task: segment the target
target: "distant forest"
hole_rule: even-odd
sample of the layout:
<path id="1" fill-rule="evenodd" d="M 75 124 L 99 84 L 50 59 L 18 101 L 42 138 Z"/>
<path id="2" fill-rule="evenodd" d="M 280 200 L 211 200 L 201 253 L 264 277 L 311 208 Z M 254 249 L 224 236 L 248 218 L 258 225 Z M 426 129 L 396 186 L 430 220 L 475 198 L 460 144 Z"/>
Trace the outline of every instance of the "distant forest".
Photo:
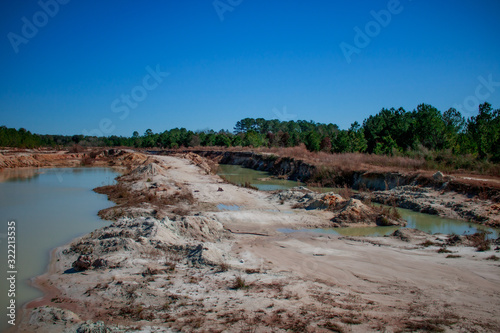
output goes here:
<path id="1" fill-rule="evenodd" d="M 441 153 L 448 155 L 468 155 L 480 160 L 490 161 L 496 163 L 500 162 L 500 109 L 493 110 L 491 104 L 485 103 L 479 106 L 478 114 L 466 119 L 454 108 L 442 112 L 430 105 L 422 104 L 412 111 L 406 111 L 402 108 L 383 109 L 377 114 L 365 119 L 362 123 L 354 122 L 348 130 L 342 130 L 335 124 L 324 124 L 311 121 L 286 121 L 246 118 L 237 122 L 233 132 L 222 130 L 217 132 L 212 130 L 195 132 L 181 128 L 176 128 L 159 133 L 154 133 L 149 129 L 141 136 L 136 130 L 131 137 L 112 136 L 100 137 L 77 135 L 70 136 L 33 134 L 22 128 L 18 130 L 4 126 L 0 127 L 0 146 L 25 148 L 48 147 L 65 147 L 79 145 L 83 147 L 113 146 L 124 146 L 142 148 L 174 148 L 199 146 L 248 147 L 291 147 L 303 144 L 311 151 L 321 151 L 331 153 L 358 152 L 362 153 L 427 157 L 432 152 L 435 159 Z"/>

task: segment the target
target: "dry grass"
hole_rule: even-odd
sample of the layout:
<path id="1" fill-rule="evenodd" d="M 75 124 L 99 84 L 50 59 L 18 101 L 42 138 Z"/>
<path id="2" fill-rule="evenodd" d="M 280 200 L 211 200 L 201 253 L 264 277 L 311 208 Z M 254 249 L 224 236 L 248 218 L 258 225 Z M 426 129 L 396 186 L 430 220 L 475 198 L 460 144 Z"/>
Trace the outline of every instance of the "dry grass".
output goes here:
<path id="1" fill-rule="evenodd" d="M 239 275 L 234 277 L 236 278 L 235 279 L 231 287 L 231 289 L 237 290 L 242 289 L 248 289 L 249 287 L 246 283 L 246 281 Z"/>
<path id="2" fill-rule="evenodd" d="M 298 146 L 292 147 L 273 147 L 269 148 L 265 147 L 256 148 L 246 147 L 231 147 L 227 148 L 217 147 L 195 147 L 187 149 L 188 150 L 235 152 L 250 152 L 263 153 L 283 158 L 293 158 L 297 160 L 301 160 L 307 163 L 319 166 L 323 166 L 336 167 L 342 169 L 358 170 L 370 166 L 390 167 L 394 169 L 416 170 L 424 168 L 426 162 L 424 158 L 412 158 L 408 157 L 380 155 L 357 153 L 346 153 L 334 154 L 323 152 L 310 152 L 303 143 Z"/>
<path id="3" fill-rule="evenodd" d="M 321 326 L 328 330 L 332 332 L 342 333 L 345 332 L 345 331 L 342 325 L 338 324 L 339 323 L 331 322 L 330 321 Z"/>
<path id="4" fill-rule="evenodd" d="M 190 211 L 184 208 L 180 207 L 177 207 L 172 210 L 172 212 L 173 214 L 181 216 L 188 216 L 190 213 Z"/>
<path id="5" fill-rule="evenodd" d="M 456 324 L 460 317 L 452 313 L 446 313 L 444 314 L 438 315 L 423 319 L 411 319 L 404 321 L 404 326 L 406 330 L 413 332 L 417 331 L 430 332 L 444 332 L 447 330 L 443 327 L 450 327 L 455 324 Z"/>
<path id="6" fill-rule="evenodd" d="M 409 170 L 417 170 L 423 168 L 425 164 L 425 160 L 406 157 L 379 155 L 356 153 L 349 153 L 333 154 L 322 152 L 317 153 L 308 151 L 304 144 L 295 147 L 281 148 L 260 148 L 255 151 L 266 153 L 271 153 L 281 157 L 288 157 L 303 161 L 318 166 L 323 166 L 336 167 L 349 170 L 356 170 L 368 166 L 378 166 Z"/>
<path id="7" fill-rule="evenodd" d="M 232 147 L 226 148 L 221 147 L 201 146 L 179 149 L 179 152 L 192 151 L 248 152 L 252 152 L 270 154 L 284 158 L 293 158 L 314 165 L 318 167 L 325 166 L 339 170 L 372 171 L 378 168 L 387 171 L 415 171 L 420 170 L 435 171 L 440 170 L 448 174 L 454 174 L 466 171 L 473 174 L 490 175 L 496 177 L 500 177 L 500 164 L 486 161 L 480 161 L 475 157 L 471 155 L 462 155 L 458 156 L 451 153 L 451 151 L 439 151 L 431 152 L 426 150 L 424 151 L 408 152 L 406 156 L 394 155 L 394 156 L 359 153 L 339 153 L 333 154 L 325 152 L 309 152 L 303 143 L 298 146 L 292 147 L 273 147 L 269 148 L 265 147 L 256 148 L 248 147 Z"/>
<path id="8" fill-rule="evenodd" d="M 374 206 L 373 208 L 380 211 L 380 215 L 381 214 L 390 218 L 394 220 L 397 220 L 402 218 L 401 215 L 394 205 L 393 207 L 378 206 L 380 207 Z"/>
<path id="9" fill-rule="evenodd" d="M 216 271 L 217 273 L 221 272 L 225 272 L 229 270 L 230 266 L 228 263 L 224 262 L 223 262 L 218 265 L 218 270 Z"/>
<path id="10" fill-rule="evenodd" d="M 262 271 L 258 268 L 252 268 L 254 269 L 248 268 L 250 269 L 246 269 L 245 272 L 247 274 L 257 274 L 261 272 Z"/>
<path id="11" fill-rule="evenodd" d="M 108 199 L 120 205 L 115 207 L 109 208 L 115 210 L 121 207 L 135 207 L 143 203 L 147 203 L 159 209 L 169 206 L 174 206 L 180 203 L 182 203 L 190 207 L 195 204 L 196 200 L 191 192 L 185 188 L 169 195 L 164 192 L 159 192 L 149 189 L 138 191 L 133 191 L 121 182 L 117 183 L 119 184 L 99 187 L 93 190 L 97 193 L 108 195 Z M 177 215 L 184 216 L 189 215 L 190 211 L 181 207 L 174 207 L 172 212 Z"/>
<path id="12" fill-rule="evenodd" d="M 353 197 L 354 193 L 347 185 L 343 185 L 345 186 L 339 191 L 339 195 L 343 197 L 344 199 L 348 200 Z"/>
<path id="13" fill-rule="evenodd" d="M 87 157 L 82 158 L 81 163 L 82 166 L 92 166 L 94 164 L 95 160 L 95 159 L 89 156 L 85 156 Z"/>
<path id="14" fill-rule="evenodd" d="M 69 150 L 70 153 L 79 153 L 85 150 L 83 147 L 77 144 L 74 144 Z"/>
<path id="15" fill-rule="evenodd" d="M 356 317 L 348 316 L 346 316 L 341 318 L 341 322 L 342 322 L 349 325 L 357 325 L 362 324 L 362 320 L 360 318 Z"/>
<path id="16" fill-rule="evenodd" d="M 487 251 L 491 249 L 491 241 L 487 238 L 487 234 L 485 232 L 479 231 L 474 234 L 465 236 L 468 241 L 470 242 L 471 246 L 476 247 L 476 250 L 480 252 Z"/>
<path id="17" fill-rule="evenodd" d="M 426 240 L 425 242 L 418 244 L 421 246 L 425 247 L 434 246 L 438 244 L 429 240 Z"/>

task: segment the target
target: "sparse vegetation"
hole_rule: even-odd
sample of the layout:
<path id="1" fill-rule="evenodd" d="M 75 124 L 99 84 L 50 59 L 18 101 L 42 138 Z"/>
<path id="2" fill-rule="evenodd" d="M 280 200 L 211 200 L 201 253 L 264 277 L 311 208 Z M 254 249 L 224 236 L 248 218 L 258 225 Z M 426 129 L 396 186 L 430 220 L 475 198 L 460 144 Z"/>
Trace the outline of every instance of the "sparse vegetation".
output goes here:
<path id="1" fill-rule="evenodd" d="M 341 321 L 346 324 L 351 325 L 357 325 L 362 324 L 362 320 L 360 318 L 351 316 L 345 316 L 341 318 Z"/>
<path id="2" fill-rule="evenodd" d="M 424 241 L 425 242 L 419 244 L 420 246 L 427 247 L 438 245 L 436 243 L 429 240 L 428 240 Z"/>
<path id="3" fill-rule="evenodd" d="M 230 267 L 228 263 L 224 262 L 223 262 L 218 265 L 218 269 L 217 272 L 224 272 L 228 271 Z"/>
<path id="4" fill-rule="evenodd" d="M 456 323 L 459 319 L 459 317 L 452 313 L 442 313 L 444 314 L 432 316 L 428 318 L 422 319 L 408 319 L 403 322 L 405 330 L 413 332 L 417 331 L 430 332 L 444 332 L 447 330 L 443 327 L 450 327 Z"/>
<path id="5" fill-rule="evenodd" d="M 139 191 L 134 191 L 126 186 L 120 178 L 118 183 L 114 185 L 109 185 L 96 188 L 94 191 L 101 194 L 107 194 L 109 199 L 118 204 L 119 205 L 104 210 L 99 213 L 111 210 L 115 212 L 114 216 L 119 216 L 120 209 L 122 213 L 124 213 L 122 209 L 128 207 L 132 207 L 140 205 L 142 203 L 147 203 L 153 206 L 157 211 L 169 207 L 175 215 L 186 216 L 191 212 L 185 208 L 177 206 L 181 203 L 192 207 L 196 200 L 191 192 L 185 188 L 172 194 L 167 194 L 167 192 L 159 192 L 148 189 Z"/>
<path id="6" fill-rule="evenodd" d="M 338 333 L 344 333 L 345 331 L 342 325 L 339 324 L 334 322 L 328 321 L 323 325 L 321 326 L 330 331 Z"/>
<path id="7" fill-rule="evenodd" d="M 244 279 L 241 275 L 238 275 L 237 277 L 236 275 L 233 283 L 231 289 L 237 290 L 242 289 L 248 289 L 249 287 Z"/>
<path id="8" fill-rule="evenodd" d="M 261 272 L 262 271 L 258 268 L 253 268 L 249 269 L 246 269 L 245 272 L 247 274 L 257 274 Z"/>
<path id="9" fill-rule="evenodd" d="M 83 166 L 92 166 L 94 164 L 95 160 L 95 159 L 89 156 L 86 156 L 82 159 L 81 164 Z"/>
<path id="10" fill-rule="evenodd" d="M 343 197 L 344 199 L 349 200 L 353 195 L 354 194 L 352 190 L 346 185 L 344 185 L 344 187 L 339 191 L 339 195 Z"/>
<path id="11" fill-rule="evenodd" d="M 491 242 L 487 237 L 487 233 L 483 231 L 479 231 L 475 233 L 474 234 L 465 236 L 467 240 L 471 243 L 471 246 L 475 247 L 478 252 L 482 252 L 487 251 L 491 249 Z"/>
<path id="12" fill-rule="evenodd" d="M 445 257 L 447 258 L 461 258 L 461 256 L 460 255 L 450 254 Z"/>

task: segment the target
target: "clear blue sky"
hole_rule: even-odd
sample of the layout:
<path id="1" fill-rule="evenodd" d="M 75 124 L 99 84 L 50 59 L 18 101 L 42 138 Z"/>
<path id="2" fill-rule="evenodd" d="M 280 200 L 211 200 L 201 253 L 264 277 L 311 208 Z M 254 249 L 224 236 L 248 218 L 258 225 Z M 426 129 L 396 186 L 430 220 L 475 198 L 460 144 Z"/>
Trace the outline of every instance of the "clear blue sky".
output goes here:
<path id="1" fill-rule="evenodd" d="M 52 15 L 45 14 L 37 1 L 2 0 L 0 4 L 0 125 L 26 129 L 39 134 L 79 134 L 104 129 L 104 134 L 130 136 L 135 129 L 142 134 L 148 127 L 157 133 L 177 126 L 195 130 L 211 128 L 232 130 L 236 121 L 245 117 L 300 119 L 337 123 L 341 128 L 348 128 L 352 122 L 361 120 L 385 107 L 402 107 L 410 111 L 421 103 L 431 104 L 443 111 L 465 101 L 471 106 L 461 108 L 465 117 L 474 115 L 475 103 L 487 100 L 496 108 L 500 107 L 500 24 L 500 0 L 477 0 L 445 1 L 415 0 L 387 1 L 219 0 L 219 14 L 213 0 L 97 1 L 62 0 L 56 14 L 53 0 L 45 0 Z M 376 23 L 371 11 L 379 12 L 389 7 L 392 12 L 389 22 Z M 170 75 L 159 78 L 160 84 L 147 74 L 158 67 Z M 359 49 L 347 60 L 340 46 L 348 44 Z M 368 25 L 369 40 L 355 40 L 357 27 L 364 32 Z M 133 92 L 135 96 L 127 103 L 119 99 Z M 36 35 L 28 26 L 35 23 L 39 25 Z M 479 77 L 495 82 L 485 87 Z"/>

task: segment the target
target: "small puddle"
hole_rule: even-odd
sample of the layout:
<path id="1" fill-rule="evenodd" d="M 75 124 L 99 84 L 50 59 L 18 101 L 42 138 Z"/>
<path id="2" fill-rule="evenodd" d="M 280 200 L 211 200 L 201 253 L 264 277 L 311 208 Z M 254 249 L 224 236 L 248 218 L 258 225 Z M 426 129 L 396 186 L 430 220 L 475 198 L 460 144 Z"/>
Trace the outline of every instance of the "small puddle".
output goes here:
<path id="1" fill-rule="evenodd" d="M 239 211 L 240 209 L 240 207 L 236 205 L 232 205 L 218 204 L 217 207 L 220 211 Z"/>

